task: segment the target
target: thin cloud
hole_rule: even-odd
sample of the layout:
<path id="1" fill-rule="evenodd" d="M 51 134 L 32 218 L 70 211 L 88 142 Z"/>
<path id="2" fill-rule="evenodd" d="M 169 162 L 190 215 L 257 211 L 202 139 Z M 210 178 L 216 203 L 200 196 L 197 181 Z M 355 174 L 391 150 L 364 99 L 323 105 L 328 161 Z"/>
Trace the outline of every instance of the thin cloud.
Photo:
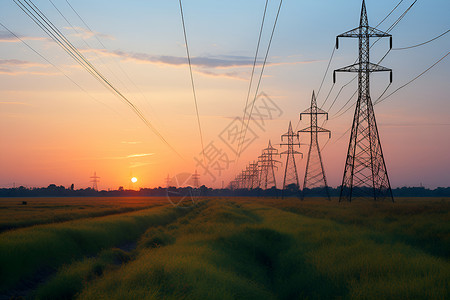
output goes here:
<path id="1" fill-rule="evenodd" d="M 142 153 L 140 154 L 131 154 L 126 156 L 108 157 L 104 157 L 100 159 L 111 160 L 118 160 L 134 158 L 140 158 L 154 155 L 156 153 Z"/>
<path id="2" fill-rule="evenodd" d="M 48 76 L 58 76 L 61 74 L 54 72 L 47 72 L 29 71 L 14 71 L 2 69 L 0 67 L 0 74 L 12 76 L 25 75 L 29 75 Z"/>
<path id="3" fill-rule="evenodd" d="M 0 31 L 0 42 L 14 43 L 19 42 L 21 41 L 12 34 L 6 31 Z M 32 40 L 43 41 L 47 41 L 50 39 L 43 37 L 39 37 L 23 36 L 19 34 L 17 34 L 18 37 L 23 40 Z"/>
<path id="4" fill-rule="evenodd" d="M 38 63 L 27 61 L 20 60 L 14 59 L 0 59 L 0 66 L 15 66 L 24 68 L 37 67 L 47 67 L 47 65 L 45 65 Z"/>
<path id="5" fill-rule="evenodd" d="M 115 40 L 115 37 L 114 37 L 110 35 L 93 31 L 91 31 L 85 28 L 76 26 L 74 27 L 64 27 L 64 29 L 69 30 L 75 30 L 75 33 L 70 34 L 73 36 L 79 37 L 83 39 L 89 39 L 93 37 L 96 37 L 104 39 Z"/>
<path id="6" fill-rule="evenodd" d="M 102 49 L 89 49 L 84 52 L 95 52 L 101 55 L 118 57 L 125 60 L 131 60 L 140 63 L 146 63 L 176 66 L 184 66 L 188 64 L 186 57 L 171 56 L 165 55 L 155 55 L 143 53 L 126 52 L 121 50 L 109 51 Z M 246 67 L 252 67 L 254 62 L 254 58 L 245 56 L 240 56 L 223 55 L 219 56 L 199 56 L 191 58 L 191 65 L 202 68 L 219 69 L 224 69 Z M 319 60 L 311 60 L 307 61 L 283 62 L 266 62 L 266 67 L 273 66 L 310 63 L 319 62 Z M 262 65 L 263 60 L 258 59 L 255 64 L 258 66 Z"/>
<path id="7" fill-rule="evenodd" d="M 144 63 L 164 65 L 175 66 L 186 66 L 188 63 L 186 57 L 182 57 L 163 55 L 154 55 L 143 53 L 126 52 L 120 50 L 110 51 L 103 49 L 90 49 L 81 51 L 86 52 L 94 52 L 100 55 L 116 57 L 126 60 L 133 61 L 137 63 Z M 213 57 L 205 56 L 191 57 L 191 64 L 198 67 L 207 68 L 221 69 L 241 67 L 251 67 L 253 64 L 253 59 L 249 57 L 235 56 Z M 262 62 L 258 60 L 257 64 L 261 64 Z"/>
<path id="8" fill-rule="evenodd" d="M 195 70 L 194 72 L 199 74 L 211 77 L 219 77 L 224 78 L 237 80 L 241 80 L 248 81 L 248 76 L 243 76 L 246 75 L 247 75 L 247 73 L 241 72 L 230 72 L 220 73 L 206 70 L 202 70 L 198 69 L 200 70 Z"/>
<path id="9" fill-rule="evenodd" d="M 120 143 L 125 144 L 140 144 L 143 142 L 139 141 L 123 141 Z"/>
<path id="10" fill-rule="evenodd" d="M 0 59 L 0 74 L 12 76 L 23 75 L 40 75 L 49 76 L 58 75 L 60 73 L 37 70 L 33 70 L 33 68 L 46 68 L 49 66 L 42 64 L 33 62 L 14 59 Z"/>
<path id="11" fill-rule="evenodd" d="M 154 155 L 154 153 L 146 153 L 142 154 L 137 154 L 129 155 L 125 158 L 131 158 L 142 157 Z"/>
<path id="12" fill-rule="evenodd" d="M 249 76 L 248 72 L 235 71 L 236 69 L 253 67 L 254 58 L 246 56 L 220 55 L 218 56 L 203 56 L 191 57 L 191 63 L 193 67 L 195 67 L 194 71 L 199 74 L 205 76 L 219 78 L 224 78 L 238 80 L 248 80 Z M 125 61 L 131 61 L 140 64 L 151 64 L 164 66 L 181 67 L 185 67 L 188 63 L 186 57 L 171 56 L 165 55 L 155 55 L 143 53 L 128 52 L 119 50 L 111 51 L 104 49 L 85 49 L 81 52 L 90 53 L 95 53 L 100 56 L 109 57 L 115 57 Z M 308 64 L 318 62 L 318 60 L 310 60 L 308 61 L 280 62 L 266 62 L 266 67 L 270 67 L 287 65 Z M 260 67 L 262 64 L 262 60 L 258 59 L 255 66 Z M 225 72 L 220 70 L 230 70 L 233 69 L 234 71 Z"/>
<path id="13" fill-rule="evenodd" d="M 133 168 L 141 167 L 144 166 L 156 164 L 153 162 L 133 162 L 135 163 L 130 163 L 130 167 Z"/>

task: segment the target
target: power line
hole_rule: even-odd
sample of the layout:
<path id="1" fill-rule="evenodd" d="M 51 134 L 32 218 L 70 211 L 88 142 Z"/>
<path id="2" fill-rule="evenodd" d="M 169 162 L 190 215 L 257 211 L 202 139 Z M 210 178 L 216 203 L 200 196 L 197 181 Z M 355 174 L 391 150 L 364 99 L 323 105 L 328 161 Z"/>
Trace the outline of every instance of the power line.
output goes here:
<path id="1" fill-rule="evenodd" d="M 16 38 L 20 41 L 32 51 L 44 60 L 62 74 L 82 91 L 87 94 L 90 98 L 109 109 L 118 115 L 121 115 L 116 110 L 102 102 L 97 99 L 75 81 L 66 73 L 61 69 L 44 56 L 38 51 L 12 31 L 2 23 L 0 21 L 0 25 Z"/>
<path id="2" fill-rule="evenodd" d="M 346 105 L 347 107 L 347 104 L 351 101 L 358 91 L 359 90 L 355 90 L 355 91 L 352 95 L 342 107 L 334 114 L 332 119 L 335 119 L 341 116 L 347 112 L 355 103 L 354 103 L 342 113 L 343 114 L 338 115 L 342 110 L 343 109 L 344 109 Z"/>
<path id="3" fill-rule="evenodd" d="M 65 16 L 58 8 L 54 3 L 52 0 L 48 0 L 61 16 L 74 31 L 80 36 L 84 43 L 88 48 L 92 48 L 86 40 L 87 39 L 84 39 L 80 33 Z M 108 66 L 108 65 L 104 63 L 103 59 L 96 53 L 94 51 L 94 53 L 96 56 L 101 62 L 101 63 L 105 65 L 106 67 L 115 78 L 120 82 L 125 89 L 129 92 L 129 90 L 125 85 L 112 71 Z"/>
<path id="4" fill-rule="evenodd" d="M 439 63 L 444 59 L 450 54 L 450 52 L 449 52 L 421 73 L 415 77 L 405 84 L 398 88 L 390 94 L 384 98 L 382 99 L 381 99 L 391 85 L 391 83 L 389 83 L 387 87 L 374 103 L 374 106 L 384 101 L 395 93 L 399 90 L 405 87 L 423 75 Z M 332 142 L 331 145 L 336 143 L 338 141 L 346 134 L 350 131 L 351 127 L 349 127 L 340 137 Z M 328 143 L 329 139 L 324 145 L 322 149 L 323 150 Z"/>
<path id="5" fill-rule="evenodd" d="M 153 131 L 155 135 L 159 137 L 165 144 L 181 158 L 183 158 L 162 135 L 146 118 L 138 108 L 126 97 L 100 72 L 82 55 L 79 51 L 59 30 L 31 0 L 24 0 L 25 4 L 20 0 L 13 0 L 16 5 L 34 22 L 48 35 L 67 53 L 97 80 L 108 89 L 116 96 L 131 108 L 131 109 L 144 123 L 147 127 Z"/>
<path id="6" fill-rule="evenodd" d="M 120 70 L 125 76 L 128 80 L 139 93 L 142 97 L 147 105 L 149 106 L 151 111 L 150 111 L 149 115 L 154 119 L 160 120 L 157 114 L 152 114 L 152 111 L 154 111 L 154 109 L 151 104 L 147 97 L 144 94 L 137 84 L 133 81 L 129 74 L 123 69 L 120 63 L 119 63 L 114 59 L 112 59 L 113 62 Z M 98 36 L 81 16 L 77 11 L 70 3 L 68 0 L 65 1 L 70 8 L 76 15 L 88 30 L 92 33 L 94 38 L 96 39 L 103 49 L 112 52 L 105 45 Z M 116 78 L 118 78 L 120 82 L 124 85 L 127 90 L 129 91 L 129 90 L 117 76 L 110 70 Z"/>
<path id="7" fill-rule="evenodd" d="M 242 120 L 241 128 L 240 132 L 243 132 L 244 122 L 247 111 L 248 101 L 250 97 L 251 88 L 252 86 L 254 73 L 258 55 L 259 51 L 260 43 L 264 26 L 267 8 L 268 2 L 268 0 L 266 0 L 262 19 L 259 34 L 255 55 L 253 63 L 252 70 L 250 78 L 246 101 L 244 108 L 244 112 Z M 241 143 L 238 143 L 238 151 L 236 155 L 236 162 L 238 159 L 240 154 L 239 151 L 239 144 Z M 243 144 L 243 139 L 242 142 Z"/>
<path id="8" fill-rule="evenodd" d="M 321 83 L 317 93 L 317 97 L 318 97 L 321 90 L 323 84 L 326 77 L 326 73 L 327 74 L 333 57 L 336 49 L 333 45 L 333 50 L 330 58 L 324 75 Z M 323 106 L 325 103 L 322 104 L 322 105 Z"/>
<path id="9" fill-rule="evenodd" d="M 98 101 L 76 82 L 63 71 L 54 64 L 26 42 L 7 27 L 2 23 L 0 21 L 0 25 L 29 48 L 31 50 L 39 56 L 49 64 L 53 66 L 54 68 L 60 72 L 68 79 L 79 88 L 86 93 L 92 98 L 97 101 Z"/>
<path id="10" fill-rule="evenodd" d="M 377 104 L 381 103 L 401 89 L 408 85 L 426 73 L 435 66 L 447 57 L 450 53 L 450 52 L 446 52 L 448 53 L 445 55 L 421 73 L 403 85 L 399 87 L 387 96 L 380 100 L 375 102 L 374 105 Z"/>
<path id="11" fill-rule="evenodd" d="M 401 0 L 389 13 L 386 17 L 375 26 L 375 28 L 379 27 L 388 17 L 392 14 L 403 1 L 404 0 Z"/>
<path id="12" fill-rule="evenodd" d="M 429 43 L 447 34 L 450 30 L 448 30 L 443 33 L 437 36 L 432 39 L 422 43 L 415 45 L 407 47 L 398 48 L 394 48 L 391 50 L 404 50 L 413 48 L 421 46 Z"/>
<path id="13" fill-rule="evenodd" d="M 327 95 L 327 96 L 324 101 L 320 108 L 322 109 L 324 105 L 327 101 L 332 91 L 335 86 L 335 83 L 333 83 Z"/>
<path id="14" fill-rule="evenodd" d="M 282 4 L 283 0 L 280 0 L 280 4 L 279 4 L 276 16 L 274 23 L 269 41 L 265 55 L 263 63 L 258 82 L 255 92 L 250 111 L 245 130 L 243 134 L 242 141 L 245 141 L 245 137 L 248 129 L 252 113 L 259 89 L 262 77 L 265 67 L 268 55 L 273 38 L 277 23 Z M 238 155 L 240 152 L 240 145 L 244 143 L 243 142 L 239 144 L 238 145 Z"/>
<path id="15" fill-rule="evenodd" d="M 184 36 L 187 55 L 188 62 L 189 66 L 190 76 L 194 100 L 197 119 L 197 122 L 200 136 L 201 146 L 204 162 L 205 163 L 207 162 L 206 161 L 204 149 L 203 136 L 202 131 L 199 114 L 197 100 L 192 70 L 190 55 L 188 44 L 187 36 L 185 26 L 184 15 L 183 13 L 182 2 L 183 1 L 179 0 L 180 11 Z"/>

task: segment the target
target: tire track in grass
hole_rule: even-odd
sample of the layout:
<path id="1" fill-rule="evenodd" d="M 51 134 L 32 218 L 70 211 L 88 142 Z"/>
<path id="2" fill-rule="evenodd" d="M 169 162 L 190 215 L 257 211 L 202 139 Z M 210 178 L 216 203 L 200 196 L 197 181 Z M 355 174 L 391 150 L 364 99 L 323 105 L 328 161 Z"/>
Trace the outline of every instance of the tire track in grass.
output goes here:
<path id="1" fill-rule="evenodd" d="M 186 213 L 175 220 L 171 223 L 155 227 L 151 227 L 135 241 L 118 247 L 101 251 L 100 253 L 93 257 L 88 257 L 65 266 L 61 267 L 58 272 L 34 291 L 30 291 L 27 295 L 33 294 L 33 298 L 40 299 L 70 299 L 75 297 L 86 285 L 100 278 L 106 273 L 115 271 L 123 267 L 128 263 L 133 261 L 138 256 L 140 252 L 155 248 L 160 248 L 175 242 L 175 237 L 168 233 L 167 226 L 181 222 L 185 223 L 185 219 L 191 219 L 196 217 L 207 206 L 207 202 L 201 202 L 195 207 L 189 210 L 183 209 L 182 211 Z"/>
<path id="2" fill-rule="evenodd" d="M 28 293 L 44 281 L 61 265 L 68 262 L 97 252 L 103 249 L 112 247 L 116 245 L 126 245 L 135 240 L 150 227 L 169 224 L 187 213 L 189 210 L 181 210 L 171 207 L 161 207 L 114 216 L 109 216 L 49 225 L 42 225 L 17 230 L 0 234 L 0 287 L 0 294 L 4 300 L 19 293 Z"/>

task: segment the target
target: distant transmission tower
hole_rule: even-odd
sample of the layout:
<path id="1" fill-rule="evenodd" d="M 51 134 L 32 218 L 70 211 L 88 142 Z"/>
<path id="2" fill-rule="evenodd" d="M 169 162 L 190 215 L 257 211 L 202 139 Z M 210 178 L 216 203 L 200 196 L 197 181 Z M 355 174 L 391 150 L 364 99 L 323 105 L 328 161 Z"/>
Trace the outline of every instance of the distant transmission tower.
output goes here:
<path id="1" fill-rule="evenodd" d="M 97 183 L 100 181 L 97 179 L 101 178 L 97 176 L 95 171 L 94 170 L 94 175 L 89 178 L 93 179 L 89 182 L 92 182 L 92 188 L 93 190 L 98 191 L 98 187 Z"/>
<path id="2" fill-rule="evenodd" d="M 255 189 L 259 187 L 259 167 L 257 162 L 253 161 L 253 163 L 250 163 L 247 169 L 249 174 L 249 188 L 251 189 Z"/>
<path id="3" fill-rule="evenodd" d="M 372 101 L 370 97 L 369 80 L 370 72 L 391 71 L 390 79 L 392 83 L 392 70 L 370 62 L 369 58 L 370 42 L 370 37 L 390 37 L 390 45 L 392 49 L 392 36 L 375 28 L 369 27 L 365 3 L 363 0 L 362 5 L 359 27 L 344 33 L 336 37 L 336 49 L 339 46 L 338 41 L 339 37 L 359 38 L 359 57 L 358 62 L 352 65 L 335 70 L 333 78 L 335 83 L 335 72 L 358 72 L 358 95 L 351 133 L 343 178 L 340 193 L 340 201 L 351 201 L 353 195 L 358 196 L 366 196 L 373 197 L 374 200 L 382 200 L 387 198 L 394 201 L 384 159 L 375 118 Z"/>
<path id="4" fill-rule="evenodd" d="M 264 149 L 262 154 L 259 158 L 260 168 L 259 188 L 266 189 L 276 187 L 275 168 L 277 168 L 276 164 L 281 162 L 274 159 L 274 155 L 278 155 L 278 150 L 272 146 L 269 139 L 268 147 Z"/>
<path id="5" fill-rule="evenodd" d="M 166 188 L 169 188 L 171 180 L 171 178 L 170 178 L 168 173 L 166 179 L 165 177 L 165 182 Z"/>
<path id="6" fill-rule="evenodd" d="M 200 173 L 199 175 L 196 169 L 195 172 L 195 173 L 191 175 L 191 178 L 193 182 L 193 189 L 191 192 L 191 197 L 192 201 L 197 200 L 197 199 L 200 195 L 200 188 L 199 190 L 200 184 L 199 180 L 200 176 Z"/>
<path id="7" fill-rule="evenodd" d="M 192 177 L 191 177 L 193 181 L 193 187 L 197 189 L 200 187 L 199 178 L 200 178 L 200 174 L 197 173 L 197 171 L 196 169 L 194 174 L 192 174 Z"/>
<path id="8" fill-rule="evenodd" d="M 281 155 L 285 154 L 287 155 L 286 159 L 284 179 L 283 183 L 282 198 L 284 197 L 284 192 L 287 186 L 294 184 L 297 191 L 300 188 L 296 163 L 295 159 L 295 155 L 298 154 L 302 155 L 303 154 L 295 150 L 294 151 L 294 146 L 300 147 L 299 134 L 294 134 L 291 122 L 289 122 L 288 132 L 282 135 L 281 138 L 282 142 L 279 146 L 288 146 L 287 151 L 281 152 Z M 283 138 L 287 138 L 287 142 L 283 143 Z"/>
<path id="9" fill-rule="evenodd" d="M 317 107 L 316 97 L 313 90 L 311 101 L 311 107 L 300 114 L 300 120 L 302 119 L 302 115 L 310 115 L 310 126 L 298 132 L 310 133 L 310 143 L 304 180 L 303 189 L 305 195 L 306 189 L 310 189 L 316 187 L 323 187 L 325 190 L 327 198 L 330 199 L 326 177 L 323 165 L 318 139 L 318 133 L 329 133 L 329 139 L 332 133 L 328 130 L 318 126 L 318 115 L 321 114 L 326 115 L 328 120 L 328 113 Z"/>

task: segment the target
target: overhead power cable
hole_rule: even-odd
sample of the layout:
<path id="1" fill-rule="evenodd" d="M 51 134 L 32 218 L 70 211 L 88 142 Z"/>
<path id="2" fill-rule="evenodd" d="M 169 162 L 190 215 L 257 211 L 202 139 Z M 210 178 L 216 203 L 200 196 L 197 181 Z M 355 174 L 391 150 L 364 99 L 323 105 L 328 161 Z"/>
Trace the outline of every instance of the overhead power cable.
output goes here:
<path id="1" fill-rule="evenodd" d="M 88 96 L 95 101 L 111 110 L 115 113 L 119 115 L 119 114 L 116 110 L 102 102 L 97 99 L 93 96 L 86 90 L 74 80 L 65 72 L 63 70 L 53 63 L 48 59 L 19 36 L 12 31 L 2 23 L 0 21 L 0 25 L 12 35 L 20 41 L 27 47 L 36 54 L 62 74 L 70 81 Z"/>
<path id="2" fill-rule="evenodd" d="M 187 54 L 187 58 L 189 66 L 190 76 L 193 95 L 197 120 L 198 128 L 200 136 L 201 147 L 201 151 L 203 158 L 205 164 L 206 164 L 206 160 L 205 156 L 203 138 L 202 129 L 199 115 L 198 106 L 193 75 L 190 56 L 189 48 L 188 43 L 186 31 L 184 17 L 183 9 L 181 0 L 179 0 L 180 11 L 182 23 L 183 33 L 184 33 L 185 45 Z"/>
<path id="3" fill-rule="evenodd" d="M 267 8 L 268 4 L 268 0 L 266 0 L 262 19 L 256 48 L 255 53 L 252 69 L 247 94 L 246 100 L 244 108 L 244 111 L 242 119 L 241 128 L 240 132 L 242 133 L 243 131 L 244 126 L 245 122 L 244 122 L 247 112 L 248 102 L 250 97 L 251 89 L 253 81 L 254 73 L 257 61 L 260 45 L 263 30 L 264 26 Z M 238 150 L 236 160 L 237 161 L 239 157 L 239 149 Z M 238 149 L 239 145 L 241 141 L 240 141 L 238 145 Z"/>
<path id="4" fill-rule="evenodd" d="M 404 0 L 401 0 L 388 14 L 388 15 L 375 26 L 375 28 L 379 27 L 390 15 L 394 12 L 403 1 Z"/>
<path id="5" fill-rule="evenodd" d="M 130 107 L 130 108 L 153 133 L 181 158 L 182 157 L 155 127 L 150 122 L 134 104 L 126 97 L 91 63 L 82 55 L 79 51 L 60 31 L 31 0 L 13 0 L 16 5 L 34 22 L 62 48 L 67 53 L 79 64 L 97 80 L 122 101 Z"/>
<path id="6" fill-rule="evenodd" d="M 319 88 L 317 93 L 316 98 L 319 96 L 321 89 L 325 80 L 327 74 L 333 57 L 336 49 L 333 45 L 333 50 L 331 55 L 325 72 L 323 77 Z M 322 104 L 322 105 L 323 106 L 325 103 Z"/>
<path id="7" fill-rule="evenodd" d="M 414 81 L 422 76 L 426 73 L 443 60 L 450 54 L 450 52 L 446 52 L 448 53 L 445 55 L 421 73 L 406 83 L 399 87 L 391 93 L 382 99 L 375 102 L 375 104 L 378 104 L 384 101 L 391 96 L 401 89 L 405 87 Z"/>
<path id="8" fill-rule="evenodd" d="M 48 0 L 61 16 L 74 31 L 80 36 L 84 43 L 88 48 L 92 48 L 86 40 L 86 39 L 83 38 L 81 33 L 77 30 L 75 26 L 72 25 L 72 24 L 61 11 L 54 3 L 52 0 Z M 94 52 L 94 53 L 99 60 L 100 60 L 103 65 L 105 65 L 109 72 L 114 75 L 115 78 L 121 83 L 123 87 L 129 91 L 124 84 L 112 71 L 108 66 L 109 65 L 105 64 L 102 58 Z"/>
<path id="9" fill-rule="evenodd" d="M 394 48 L 391 50 L 404 50 L 418 47 L 429 43 L 445 35 L 449 32 L 450 32 L 450 29 L 435 37 L 434 38 L 422 43 L 407 47 L 398 48 Z"/>
<path id="10" fill-rule="evenodd" d="M 397 89 L 387 96 L 383 98 L 382 98 L 390 86 L 391 82 L 384 91 L 373 104 L 374 106 L 384 101 L 401 89 L 405 87 L 414 81 L 422 76 L 427 72 L 446 58 L 450 53 L 450 52 L 446 52 L 448 53 L 442 57 L 432 65 L 425 70 L 421 73 Z M 349 127 L 338 139 L 334 140 L 332 144 L 334 144 L 341 139 L 344 135 L 348 133 L 352 127 Z M 322 147 L 322 151 L 328 143 L 328 142 Z"/>
<path id="11" fill-rule="evenodd" d="M 238 145 L 238 155 L 239 155 L 248 129 L 250 120 L 251 120 L 251 117 L 257 97 L 261 81 L 264 71 L 266 63 L 270 49 L 274 34 L 279 16 L 283 0 L 280 0 L 280 4 L 279 4 L 273 27 L 271 33 L 268 45 L 266 51 L 262 66 L 257 85 L 254 96 L 253 98 L 251 107 L 247 121 L 244 132 L 243 132 L 241 141 Z"/>
<path id="12" fill-rule="evenodd" d="M 121 64 L 114 59 L 112 59 L 113 62 L 125 76 L 127 79 L 139 93 L 149 107 L 150 111 L 149 115 L 154 119 L 159 119 L 157 114 L 153 114 L 151 113 L 154 109 L 148 99 L 139 87 L 125 70 L 121 65 Z M 70 8 L 89 31 L 101 46 L 104 50 L 112 52 L 105 45 L 96 33 L 92 29 L 73 6 L 72 6 L 68 0 L 65 1 Z M 117 76 L 108 68 L 113 75 L 118 79 L 127 90 L 128 92 L 130 91 L 126 86 L 120 79 L 118 76 Z M 76 32 L 75 27 L 71 26 Z"/>

